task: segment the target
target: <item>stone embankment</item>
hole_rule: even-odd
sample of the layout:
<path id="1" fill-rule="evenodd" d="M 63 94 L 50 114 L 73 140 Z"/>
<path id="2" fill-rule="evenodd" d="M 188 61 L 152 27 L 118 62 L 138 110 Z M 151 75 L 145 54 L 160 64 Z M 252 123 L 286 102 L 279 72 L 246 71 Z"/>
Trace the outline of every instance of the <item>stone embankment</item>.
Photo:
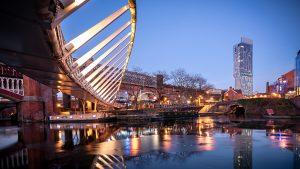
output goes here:
<path id="1" fill-rule="evenodd" d="M 300 98 L 290 99 L 292 100 L 286 99 L 262 98 L 258 98 L 256 99 L 243 99 L 234 101 L 224 102 L 217 103 L 216 105 L 212 107 L 210 111 L 219 112 L 225 112 L 229 113 L 234 111 L 232 110 L 236 108 L 237 107 L 242 107 L 245 109 L 245 113 L 246 117 L 266 117 L 267 115 L 267 110 L 269 109 L 273 113 L 273 117 L 279 116 L 277 117 L 300 117 Z"/>
<path id="2" fill-rule="evenodd" d="M 260 98 L 256 99 L 248 99 L 238 100 L 238 103 L 244 107 L 246 111 L 247 116 L 255 116 L 255 117 L 259 116 L 263 116 L 267 115 L 266 112 L 268 109 L 273 111 L 272 112 L 274 113 L 273 116 L 299 116 L 300 114 L 300 110 L 291 100 L 285 99 L 275 99 L 263 98 Z"/>

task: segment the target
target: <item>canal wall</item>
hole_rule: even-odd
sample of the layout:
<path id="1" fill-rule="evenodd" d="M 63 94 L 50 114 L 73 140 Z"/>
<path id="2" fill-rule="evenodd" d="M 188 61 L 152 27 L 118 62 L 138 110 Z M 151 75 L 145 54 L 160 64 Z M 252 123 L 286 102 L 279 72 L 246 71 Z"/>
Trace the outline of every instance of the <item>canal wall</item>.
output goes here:
<path id="1" fill-rule="evenodd" d="M 266 110 L 271 108 L 274 113 L 273 116 L 300 116 L 300 98 L 294 101 L 294 100 L 274 98 L 257 98 L 255 99 L 244 99 L 233 101 L 226 102 L 222 102 L 218 103 L 212 107 L 209 111 L 212 112 L 224 112 L 229 113 L 233 112 L 233 109 L 237 106 L 243 107 L 245 110 L 245 115 L 248 117 L 262 117 L 266 115 Z"/>
<path id="2" fill-rule="evenodd" d="M 262 98 L 259 98 L 255 99 L 246 99 L 238 100 L 237 103 L 245 108 L 246 114 L 249 117 L 255 116 L 254 117 L 262 116 L 266 115 L 266 110 L 268 109 L 272 109 L 274 113 L 274 116 L 295 116 L 300 115 L 300 113 L 299 109 L 292 101 L 287 99 Z"/>
<path id="3" fill-rule="evenodd" d="M 295 97 L 291 99 L 290 99 L 293 104 L 298 108 L 300 109 L 300 96 L 297 96 Z"/>

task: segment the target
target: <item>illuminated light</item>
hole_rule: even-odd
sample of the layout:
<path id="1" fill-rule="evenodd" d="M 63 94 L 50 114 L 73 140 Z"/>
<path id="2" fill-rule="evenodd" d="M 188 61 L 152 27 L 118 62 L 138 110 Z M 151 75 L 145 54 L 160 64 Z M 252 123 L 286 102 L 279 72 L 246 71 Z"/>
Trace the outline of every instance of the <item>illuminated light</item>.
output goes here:
<path id="1" fill-rule="evenodd" d="M 57 103 L 57 107 L 61 107 L 61 104 L 59 103 Z"/>
<path id="2" fill-rule="evenodd" d="M 280 143 L 280 147 L 284 149 L 287 147 L 287 143 L 286 145 L 285 141 L 283 141 Z"/>
<path id="3" fill-rule="evenodd" d="M 171 142 L 172 138 L 171 135 L 165 135 L 167 134 L 163 135 L 163 142 L 162 143 L 164 151 L 170 151 L 172 147 L 172 143 Z"/>
<path id="4" fill-rule="evenodd" d="M 104 47 L 109 43 L 117 36 L 128 27 L 131 23 L 132 22 L 128 22 L 120 28 L 115 32 L 108 37 L 92 49 L 86 53 L 81 57 L 77 60 L 75 61 L 73 67 L 78 67 L 82 65 L 89 59 L 93 56 Z"/>
<path id="5" fill-rule="evenodd" d="M 91 116 L 94 118 L 96 118 L 96 115 L 94 114 Z"/>
<path id="6" fill-rule="evenodd" d="M 108 17 L 101 21 L 97 24 L 83 33 L 78 36 L 65 45 L 65 47 L 71 46 L 71 48 L 67 49 L 65 49 L 69 52 L 64 56 L 68 56 L 74 52 L 97 34 L 105 28 L 115 20 L 123 14 L 130 8 L 128 7 L 130 6 L 126 5 Z"/>
<path id="7" fill-rule="evenodd" d="M 100 169 L 104 168 L 101 164 L 97 163 L 96 162 L 96 166 L 95 164 L 96 168 L 100 168 Z"/>
<path id="8" fill-rule="evenodd" d="M 92 134 L 92 129 L 88 129 L 87 132 L 87 136 L 91 136 Z"/>
<path id="9" fill-rule="evenodd" d="M 58 134 L 58 136 L 61 141 L 62 135 L 62 133 L 59 129 Z"/>
<path id="10" fill-rule="evenodd" d="M 72 116 L 68 117 L 71 119 L 74 117 Z"/>
<path id="11" fill-rule="evenodd" d="M 132 156 L 134 156 L 138 155 L 138 154 L 140 147 L 140 143 L 138 138 L 132 138 L 130 141 L 130 146 L 131 144 L 130 148 L 130 152 Z"/>
<path id="12" fill-rule="evenodd" d="M 85 0 L 75 0 L 74 4 L 77 6 L 81 5 L 84 1 L 87 1 Z"/>
<path id="13" fill-rule="evenodd" d="M 206 136 L 209 137 L 210 137 L 210 136 L 209 132 L 206 132 Z"/>
<path id="14" fill-rule="evenodd" d="M 59 116 L 57 116 L 56 119 L 59 119 Z"/>

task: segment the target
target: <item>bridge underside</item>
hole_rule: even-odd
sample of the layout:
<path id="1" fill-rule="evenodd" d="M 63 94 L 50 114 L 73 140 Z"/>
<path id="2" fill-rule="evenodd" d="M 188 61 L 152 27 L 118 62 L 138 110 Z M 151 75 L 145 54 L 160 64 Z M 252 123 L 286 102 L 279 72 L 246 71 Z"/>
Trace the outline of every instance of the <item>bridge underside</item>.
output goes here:
<path id="1" fill-rule="evenodd" d="M 52 51 L 54 43 L 52 41 L 56 39 L 55 31 L 51 30 L 46 22 L 40 18 L 47 18 L 50 14 L 48 9 L 51 8 L 50 0 L 27 0 L 25 1 L 13 0 L 1 2 L 0 10 L 2 21 L 0 29 L 0 35 L 1 39 L 0 44 L 0 62 L 12 67 L 24 74 L 52 88 L 67 94 L 69 94 L 79 98 L 84 98 L 89 101 L 95 102 L 96 98 L 87 92 L 74 82 L 60 66 L 55 55 L 55 51 Z M 99 103 L 105 106 L 111 107 L 105 103 Z"/>

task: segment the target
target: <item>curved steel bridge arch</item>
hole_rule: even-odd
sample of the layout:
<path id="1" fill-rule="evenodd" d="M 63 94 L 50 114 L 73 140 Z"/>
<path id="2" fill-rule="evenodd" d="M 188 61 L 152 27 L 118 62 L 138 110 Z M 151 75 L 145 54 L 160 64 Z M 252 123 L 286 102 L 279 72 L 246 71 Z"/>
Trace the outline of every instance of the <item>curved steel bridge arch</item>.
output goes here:
<path id="1" fill-rule="evenodd" d="M 0 42 L 0 61 L 14 68 L 24 74 L 40 82 L 65 93 L 94 102 L 96 101 L 105 106 L 112 107 L 119 107 L 114 101 L 121 84 L 132 50 L 136 29 L 136 4 L 135 0 L 128 0 L 128 4 L 124 6 L 68 42 L 65 41 L 60 25 L 61 22 L 88 2 L 90 0 L 30 0 L 26 2 L 15 0 L 1 4 L 0 11 L 5 18 L 3 23 L 7 23 L 0 30 L 0 36 L 4 38 Z M 80 57 L 76 59 L 71 55 L 100 33 L 126 12 L 130 12 L 130 19 L 120 27 L 91 49 Z M 124 37 L 120 37 L 127 29 L 125 28 L 130 28 L 128 33 Z M 111 47 L 105 51 L 103 48 L 109 44 Z M 96 56 L 99 51 L 104 51 L 100 56 Z M 117 42 L 113 41 L 118 38 Z"/>

